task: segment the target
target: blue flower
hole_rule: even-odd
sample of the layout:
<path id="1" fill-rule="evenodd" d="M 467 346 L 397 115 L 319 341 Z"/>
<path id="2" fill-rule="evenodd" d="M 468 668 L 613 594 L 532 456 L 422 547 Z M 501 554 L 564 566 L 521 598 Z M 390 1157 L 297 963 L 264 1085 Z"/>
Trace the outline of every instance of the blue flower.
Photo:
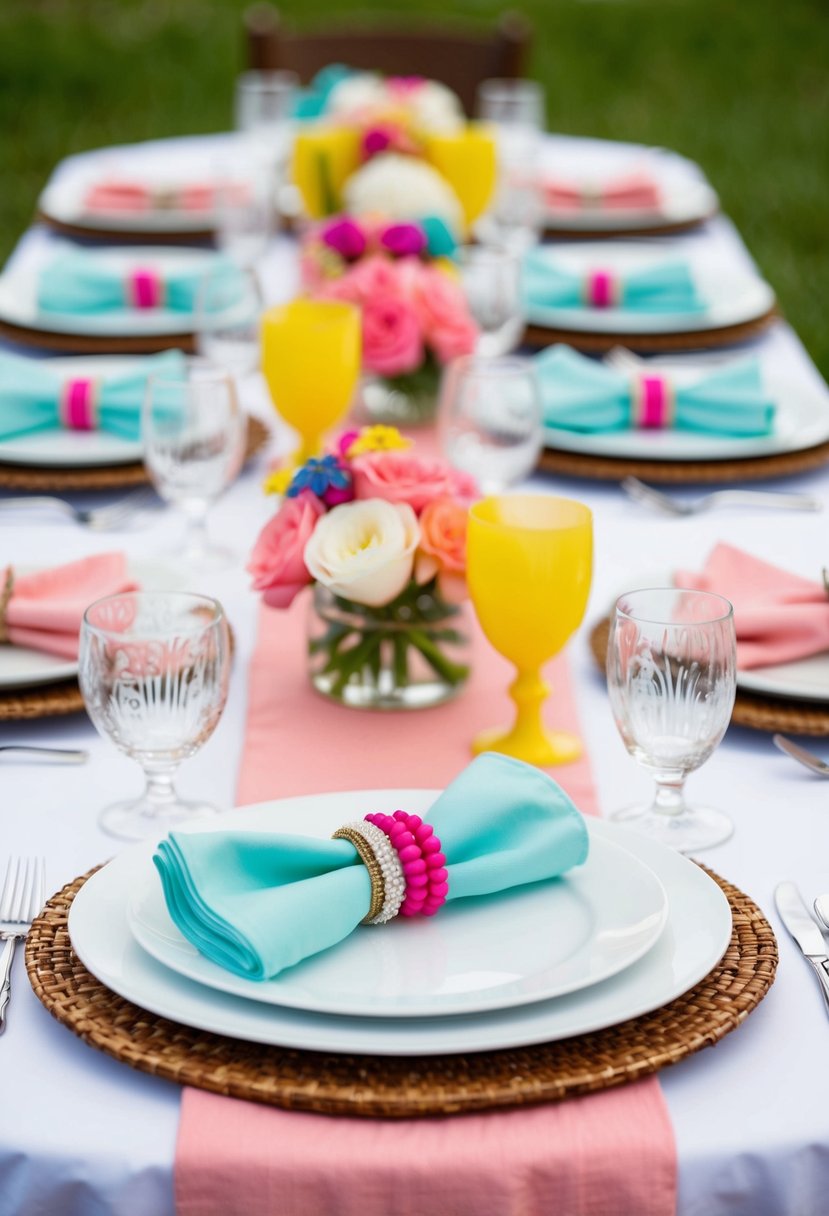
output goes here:
<path id="1" fill-rule="evenodd" d="M 295 497 L 304 491 L 310 491 L 327 505 L 332 506 L 348 501 L 353 497 L 352 479 L 350 473 L 337 456 L 330 454 L 320 458 L 311 458 L 295 472 L 287 492 L 287 497 Z"/>

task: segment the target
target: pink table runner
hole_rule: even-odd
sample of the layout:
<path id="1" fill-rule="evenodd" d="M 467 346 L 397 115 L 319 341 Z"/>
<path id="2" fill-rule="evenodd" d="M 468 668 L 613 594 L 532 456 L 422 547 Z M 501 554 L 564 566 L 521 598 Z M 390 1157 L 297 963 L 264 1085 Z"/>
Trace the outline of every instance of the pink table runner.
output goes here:
<path id="1" fill-rule="evenodd" d="M 673 1216 L 676 1200 L 676 1158 L 672 1127 L 656 1078 L 622 1088 L 540 1108 L 447 1118 L 392 1121 L 338 1118 L 273 1109 L 189 1089 L 184 1090 L 175 1165 L 175 1195 L 178 1216 L 398 1216 L 520 1216 Z M 443 786 L 469 762 L 468 744 L 476 730 L 508 721 L 510 666 L 477 637 L 470 682 L 458 700 L 432 710 L 401 714 L 368 714 L 327 703 L 307 686 L 304 638 L 305 604 L 300 601 L 287 613 L 263 610 L 250 677 L 248 722 L 237 799 L 240 805 L 282 796 L 359 788 Z M 578 726 L 567 663 L 559 658 L 549 668 L 554 691 L 547 716 L 556 726 Z M 587 758 L 555 770 L 555 776 L 584 812 L 598 812 Z"/>

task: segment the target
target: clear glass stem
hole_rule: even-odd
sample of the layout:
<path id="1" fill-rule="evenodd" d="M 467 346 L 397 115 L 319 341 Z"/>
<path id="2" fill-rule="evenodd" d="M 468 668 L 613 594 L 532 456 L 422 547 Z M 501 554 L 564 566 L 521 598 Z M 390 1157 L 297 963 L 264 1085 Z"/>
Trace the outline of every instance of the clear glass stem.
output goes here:
<path id="1" fill-rule="evenodd" d="M 685 801 L 684 790 L 686 775 L 680 772 L 657 772 L 653 774 L 656 785 L 655 794 L 651 809 L 658 814 L 672 817 L 676 817 L 686 813 L 688 809 Z"/>
<path id="2" fill-rule="evenodd" d="M 142 763 L 146 784 L 144 800 L 150 813 L 162 819 L 168 816 L 178 801 L 173 781 L 179 764 L 168 762 Z"/>
<path id="3" fill-rule="evenodd" d="M 182 505 L 187 522 L 184 546 L 185 557 L 190 560 L 198 560 L 202 558 L 209 552 L 210 544 L 207 526 L 207 520 L 209 504 L 203 501 L 191 501 Z"/>

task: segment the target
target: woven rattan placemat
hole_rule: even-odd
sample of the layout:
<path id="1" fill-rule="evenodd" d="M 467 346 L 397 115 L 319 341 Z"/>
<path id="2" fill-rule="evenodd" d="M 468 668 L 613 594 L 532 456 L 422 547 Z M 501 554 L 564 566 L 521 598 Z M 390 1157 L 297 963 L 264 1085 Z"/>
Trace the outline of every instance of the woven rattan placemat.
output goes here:
<path id="1" fill-rule="evenodd" d="M 530 324 L 525 329 L 521 344 L 534 349 L 541 349 L 557 343 L 563 343 L 587 353 L 604 353 L 619 345 L 637 353 L 669 353 L 702 350 L 744 342 L 761 334 L 779 316 L 776 307 L 772 307 L 769 311 L 751 321 L 710 329 L 663 334 L 621 333 L 603 333 L 551 328 Z"/>
<path id="2" fill-rule="evenodd" d="M 77 680 L 71 679 L 53 684 L 21 689 L 0 691 L 0 721 L 16 721 L 64 715 L 84 710 L 84 703 Z"/>
<path id="3" fill-rule="evenodd" d="M 129 488 L 147 483 L 149 479 L 143 462 L 129 464 L 67 468 L 63 467 L 28 466 L 0 463 L 0 489 L 44 493 L 77 492 Z M 249 460 L 262 449 L 270 438 L 270 430 L 258 419 L 248 415 L 245 461 Z"/>
<path id="4" fill-rule="evenodd" d="M 718 208 L 712 208 L 709 212 L 696 218 L 680 221 L 656 220 L 644 227 L 610 229 L 601 227 L 589 228 L 557 227 L 554 222 L 545 223 L 543 236 L 547 239 L 565 240 L 575 240 L 638 239 L 642 237 L 677 235 L 697 230 L 716 215 Z"/>
<path id="5" fill-rule="evenodd" d="M 767 732 L 793 733 L 814 736 L 829 736 L 829 704 L 757 695 L 737 690 L 731 721 L 735 724 Z M 590 645 L 595 661 L 602 672 L 606 671 L 606 656 L 610 625 L 610 618 L 604 618 L 591 630 Z"/>
<path id="6" fill-rule="evenodd" d="M 619 481 L 628 476 L 638 477 L 645 481 L 667 484 L 718 484 L 724 482 L 740 482 L 785 477 L 812 470 L 829 463 L 829 442 L 816 446 L 767 456 L 730 460 L 694 461 L 659 461 L 597 456 L 551 448 L 543 449 L 538 462 L 538 470 L 594 480 Z"/>
<path id="7" fill-rule="evenodd" d="M 169 349 L 179 349 L 187 353 L 195 353 L 195 337 L 192 331 L 177 333 L 154 334 L 102 335 L 95 336 L 53 331 L 15 324 L 7 320 L 0 320 L 0 338 L 18 345 L 46 351 L 68 354 L 148 354 L 159 353 Z"/>
<path id="8" fill-rule="evenodd" d="M 118 243 L 144 245 L 173 245 L 178 246 L 211 244 L 215 234 L 214 228 L 193 229 L 184 231 L 175 229 L 150 231 L 146 229 L 110 228 L 96 226 L 93 222 L 71 222 L 60 220 L 41 208 L 37 212 L 35 219 L 61 234 L 74 238 L 111 244 Z"/>
<path id="9" fill-rule="evenodd" d="M 740 1024 L 765 995 L 774 980 L 778 949 L 771 927 L 749 896 L 711 873 L 730 901 L 733 920 L 732 938 L 723 959 L 699 985 L 657 1011 L 607 1029 L 558 1042 L 496 1052 L 414 1058 L 351 1056 L 266 1047 L 188 1028 L 145 1011 L 112 993 L 85 969 L 72 950 L 67 929 L 68 907 L 89 875 L 77 879 L 52 897 L 28 934 L 25 963 L 35 994 L 56 1018 L 86 1042 L 137 1069 L 183 1084 L 270 1105 L 335 1115 L 398 1117 L 459 1113 L 538 1104 L 616 1086 L 654 1072 L 716 1042 Z"/>

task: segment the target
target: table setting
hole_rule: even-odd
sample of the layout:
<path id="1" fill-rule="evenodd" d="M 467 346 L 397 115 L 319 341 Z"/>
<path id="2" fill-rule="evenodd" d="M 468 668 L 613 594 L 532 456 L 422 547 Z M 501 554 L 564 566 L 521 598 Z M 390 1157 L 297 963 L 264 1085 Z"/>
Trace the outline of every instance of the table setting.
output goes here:
<path id="1" fill-rule="evenodd" d="M 433 1210 L 635 1212 L 642 1216 L 786 1212 L 787 1183 L 828 1119 L 811 1080 L 827 1012 L 795 943 L 828 993 L 819 844 L 826 832 L 819 757 L 784 736 L 829 736 L 829 617 L 824 550 L 829 393 L 699 168 L 671 151 L 547 134 L 537 82 L 484 82 L 472 121 L 440 83 L 340 69 L 301 89 L 290 73 L 237 86 L 238 133 L 98 150 L 59 165 L 39 202 L 48 224 L 25 235 L 0 277 L 0 397 L 0 491 L 0 517 L 0 756 L 9 814 L 0 874 L 0 1026 L 14 1108 L 0 1117 L 0 1170 L 11 1211 L 263 1215 L 278 1193 L 289 1211 L 357 1211 Z M 228 148 L 256 181 L 269 180 L 268 214 L 292 196 L 306 212 L 290 235 L 255 224 L 221 237 L 217 196 L 230 180 L 239 212 L 251 203 L 242 175 L 216 175 Z M 707 500 L 685 494 L 694 481 L 723 486 Z M 48 1090 L 25 1083 L 36 1066 L 52 1078 Z M 104 243 L 81 248 L 66 238 L 94 232 Z M 213 232 L 219 250 L 188 246 Z M 824 1191 L 816 1169 L 805 1202 Z M 775 1110 L 791 1113 L 782 1141 Z"/>

